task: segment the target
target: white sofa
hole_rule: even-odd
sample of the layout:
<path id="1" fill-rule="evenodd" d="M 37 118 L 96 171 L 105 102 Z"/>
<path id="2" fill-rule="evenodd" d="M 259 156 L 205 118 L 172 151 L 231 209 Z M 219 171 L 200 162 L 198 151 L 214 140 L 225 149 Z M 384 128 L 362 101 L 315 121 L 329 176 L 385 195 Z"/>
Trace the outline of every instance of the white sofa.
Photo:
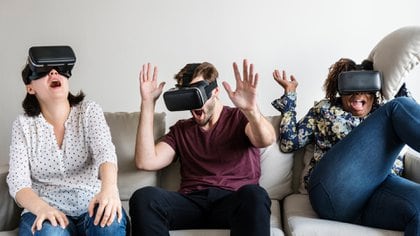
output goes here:
<path id="1" fill-rule="evenodd" d="M 294 235 L 298 236 L 309 235 L 366 235 L 370 236 L 377 235 L 397 235 L 402 236 L 403 232 L 390 231 L 333 221 L 319 219 L 311 207 L 307 195 L 300 193 L 299 188 L 300 177 L 305 162 L 311 155 L 311 146 L 291 154 L 280 153 L 278 143 L 262 150 L 262 175 L 260 183 L 268 192 L 272 200 L 271 235 Z M 140 171 L 135 168 L 133 158 L 135 138 L 139 113 L 118 112 L 105 114 L 116 148 L 119 161 L 119 177 L 118 181 L 121 199 L 128 213 L 128 201 L 132 193 L 138 188 L 149 185 L 162 187 L 171 190 L 177 190 L 179 183 L 178 163 L 174 163 L 166 169 L 157 172 L 145 171 Z M 9 195 L 6 180 L 8 166 L 0 166 L 0 236 L 9 235 L 17 235 L 17 228 L 20 210 Z M 420 183 L 420 155 L 413 152 L 405 157 L 406 168 L 405 173 L 406 177 Z M 170 235 L 183 236 L 214 236 L 229 235 L 229 230 L 204 230 L 186 230 L 172 231 Z M 157 138 L 163 135 L 166 129 L 165 113 L 155 113 L 154 133 Z M 268 117 L 277 131 L 281 116 Z"/>

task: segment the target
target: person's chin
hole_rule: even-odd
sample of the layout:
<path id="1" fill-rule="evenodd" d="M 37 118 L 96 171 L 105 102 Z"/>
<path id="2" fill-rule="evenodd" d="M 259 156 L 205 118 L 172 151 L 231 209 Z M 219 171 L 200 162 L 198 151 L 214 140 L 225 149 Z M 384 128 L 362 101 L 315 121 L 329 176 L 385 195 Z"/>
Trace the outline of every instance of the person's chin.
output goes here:
<path id="1" fill-rule="evenodd" d="M 206 119 L 194 117 L 194 120 L 196 123 L 197 124 L 200 126 L 205 126 L 209 121 L 209 119 Z"/>
<path id="2" fill-rule="evenodd" d="M 202 120 L 200 119 L 194 119 L 196 124 L 200 125 L 198 126 L 202 126 L 206 123 Z"/>
<path id="3" fill-rule="evenodd" d="M 363 117 L 367 114 L 366 113 L 364 110 L 356 110 L 358 111 L 353 111 L 352 113 L 354 116 Z"/>

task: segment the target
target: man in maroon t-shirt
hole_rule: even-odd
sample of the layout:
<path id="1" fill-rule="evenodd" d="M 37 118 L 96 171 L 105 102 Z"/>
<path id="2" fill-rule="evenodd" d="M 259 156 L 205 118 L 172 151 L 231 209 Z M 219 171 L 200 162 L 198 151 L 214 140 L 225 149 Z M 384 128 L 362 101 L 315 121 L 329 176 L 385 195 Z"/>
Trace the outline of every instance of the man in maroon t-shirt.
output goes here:
<path id="1" fill-rule="evenodd" d="M 236 88 L 234 92 L 226 81 L 222 84 L 236 108 L 224 106 L 219 98 L 219 88 L 216 81 L 219 73 L 211 63 L 187 64 L 175 77 L 179 86 L 193 86 L 203 81 L 214 86 L 210 86 L 208 99 L 201 108 L 191 110 L 192 118 L 178 121 L 158 143 L 154 144 L 153 128 L 154 104 L 162 92 L 164 83 L 157 83 L 157 67 L 152 68 L 150 64 L 144 65 L 140 73 L 141 111 L 136 142 L 135 161 L 137 168 L 144 170 L 158 170 L 170 165 L 177 157 L 181 165 L 181 185 L 178 192 L 171 192 L 155 187 L 145 187 L 136 191 L 130 199 L 130 214 L 132 221 L 133 235 L 169 235 L 169 230 L 203 228 L 227 228 L 231 230 L 231 235 L 250 235 L 261 236 L 270 235 L 270 200 L 265 190 L 258 185 L 260 174 L 260 159 L 259 148 L 268 146 L 275 141 L 274 129 L 257 108 L 256 90 L 259 76 L 253 72 L 253 65 L 244 60 L 242 78 L 235 62 L 233 66 L 236 82 Z"/>

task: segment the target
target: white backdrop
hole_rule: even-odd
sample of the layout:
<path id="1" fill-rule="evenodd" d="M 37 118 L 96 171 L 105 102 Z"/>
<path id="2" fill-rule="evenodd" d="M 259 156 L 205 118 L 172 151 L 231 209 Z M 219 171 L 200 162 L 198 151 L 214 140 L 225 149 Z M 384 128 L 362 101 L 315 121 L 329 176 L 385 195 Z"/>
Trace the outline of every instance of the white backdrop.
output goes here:
<path id="1" fill-rule="evenodd" d="M 207 61 L 212 63 L 219 69 L 220 79 L 233 84 L 232 61 L 240 62 L 246 57 L 253 63 L 261 78 L 259 85 L 259 103 L 262 111 L 266 116 L 279 114 L 270 105 L 271 101 L 282 94 L 282 90 L 273 80 L 271 74 L 274 69 L 285 69 L 296 76 L 299 82 L 298 115 L 303 116 L 315 100 L 323 98 L 322 84 L 327 75 L 329 66 L 342 57 L 353 58 L 357 63 L 366 58 L 373 47 L 387 34 L 401 27 L 409 25 L 420 25 L 420 0 L 393 1 L 387 0 L 358 0 L 348 1 L 326 0 L 313 1 L 309 0 L 214 0 L 210 1 L 188 0 L 128 0 L 124 1 L 106 0 L 74 0 L 70 1 L 54 0 L 0 0 L 0 78 L 2 82 L 0 128 L 0 164 L 8 163 L 11 125 L 18 114 L 22 113 L 21 102 L 25 94 L 24 86 L 21 80 L 20 73 L 26 59 L 28 47 L 36 45 L 71 45 L 76 52 L 77 62 L 70 80 L 73 93 L 82 89 L 89 99 L 95 100 L 107 111 L 139 111 L 138 73 L 142 64 L 150 62 L 159 66 L 159 79 L 166 82 L 166 90 L 174 85 L 173 77 L 186 63 Z M 420 68 L 415 68 L 407 82 L 415 97 L 420 101 Z M 178 119 L 189 116 L 188 112 L 169 113 L 160 99 L 155 110 L 167 112 L 168 126 Z M 231 103 L 222 89 L 222 99 L 227 105 Z"/>

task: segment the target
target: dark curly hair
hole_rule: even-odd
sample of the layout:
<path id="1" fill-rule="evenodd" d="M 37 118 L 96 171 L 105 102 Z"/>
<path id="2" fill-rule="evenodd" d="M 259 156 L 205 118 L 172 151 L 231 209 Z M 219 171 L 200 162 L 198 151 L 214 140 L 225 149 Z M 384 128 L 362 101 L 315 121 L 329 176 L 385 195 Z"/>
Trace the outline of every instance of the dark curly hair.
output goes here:
<path id="1" fill-rule="evenodd" d="M 357 70 L 373 70 L 373 62 L 368 60 L 364 60 L 361 64 L 356 64 L 353 60 L 346 58 L 341 58 L 336 62 L 329 68 L 329 72 L 327 78 L 324 83 L 323 88 L 325 91 L 325 98 L 329 100 L 333 104 L 337 104 L 341 103 L 341 98 L 338 93 L 338 77 L 341 72 Z M 379 105 L 382 100 L 382 95 L 380 92 L 376 94 L 374 104 Z"/>
<path id="2" fill-rule="evenodd" d="M 33 117 L 34 116 L 38 116 L 41 112 L 41 108 L 38 100 L 35 95 L 27 93 L 26 96 L 22 102 L 22 106 L 26 115 Z M 85 95 L 81 90 L 77 95 L 74 95 L 69 92 L 67 98 L 70 104 L 70 106 L 74 106 L 80 103 L 84 99 Z M 28 78 L 32 72 L 28 64 L 26 64 L 26 65 L 22 71 L 22 78 L 24 83 L 27 84 Z"/>

